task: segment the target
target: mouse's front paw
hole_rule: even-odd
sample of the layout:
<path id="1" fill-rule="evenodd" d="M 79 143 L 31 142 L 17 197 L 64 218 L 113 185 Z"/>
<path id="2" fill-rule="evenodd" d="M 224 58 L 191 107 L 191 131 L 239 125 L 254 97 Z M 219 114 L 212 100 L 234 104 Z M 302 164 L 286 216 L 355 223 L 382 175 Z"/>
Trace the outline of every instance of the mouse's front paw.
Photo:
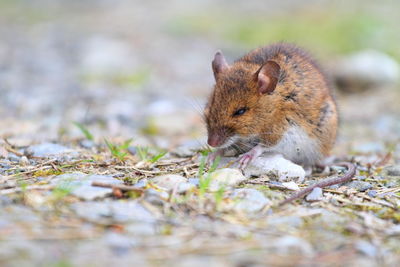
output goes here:
<path id="1" fill-rule="evenodd" d="M 251 150 L 244 154 L 240 156 L 239 160 L 238 158 L 239 167 L 242 171 L 255 159 L 259 157 L 262 153 L 264 151 L 262 146 L 260 145 L 254 146 Z"/>
<path id="2" fill-rule="evenodd" d="M 243 154 L 238 160 L 239 168 L 239 169 L 243 171 L 250 163 L 254 158 L 253 154 L 248 152 L 248 153 Z"/>

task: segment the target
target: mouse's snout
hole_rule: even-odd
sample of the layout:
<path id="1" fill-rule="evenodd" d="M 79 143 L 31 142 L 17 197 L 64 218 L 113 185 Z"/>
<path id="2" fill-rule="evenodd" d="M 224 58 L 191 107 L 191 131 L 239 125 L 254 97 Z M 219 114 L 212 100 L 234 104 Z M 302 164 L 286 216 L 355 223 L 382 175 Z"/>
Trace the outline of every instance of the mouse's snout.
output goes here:
<path id="1" fill-rule="evenodd" d="M 222 136 L 218 134 L 213 133 L 208 135 L 208 145 L 212 146 L 213 147 L 218 147 L 222 145 L 225 141 L 225 137 L 224 139 L 223 136 Z"/>

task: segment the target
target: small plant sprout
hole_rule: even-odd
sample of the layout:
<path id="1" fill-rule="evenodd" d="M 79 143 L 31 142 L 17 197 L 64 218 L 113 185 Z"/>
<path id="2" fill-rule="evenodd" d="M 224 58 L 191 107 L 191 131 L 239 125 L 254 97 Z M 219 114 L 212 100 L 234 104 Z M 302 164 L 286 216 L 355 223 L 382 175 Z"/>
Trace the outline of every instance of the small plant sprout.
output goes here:
<path id="1" fill-rule="evenodd" d="M 145 162 L 155 163 L 168 153 L 166 152 L 168 151 L 161 151 L 157 154 L 153 156 L 150 156 L 149 148 L 148 147 L 144 147 L 138 146 L 135 148 L 137 149 L 137 153 L 141 161 L 147 161 Z"/>
<path id="2" fill-rule="evenodd" d="M 225 190 L 226 192 L 225 187 L 221 186 L 214 194 L 215 202 L 217 210 L 218 209 L 224 197 L 225 192 Z"/>
<path id="3" fill-rule="evenodd" d="M 141 161 L 147 161 L 149 152 L 149 148 L 148 147 L 138 146 L 136 148 L 137 154 L 139 157 Z"/>
<path id="4" fill-rule="evenodd" d="M 94 139 L 94 137 L 87 128 L 88 127 L 86 127 L 82 124 L 78 122 L 73 122 L 74 125 L 84 134 L 85 138 L 91 141 L 95 140 Z"/>
<path id="5" fill-rule="evenodd" d="M 161 151 L 161 152 L 152 157 L 150 160 L 151 163 L 155 163 L 160 159 L 167 154 L 167 151 Z"/>
<path id="6" fill-rule="evenodd" d="M 199 180 L 199 192 L 200 196 L 204 196 L 210 185 L 211 181 L 211 174 L 216 170 L 220 160 L 220 157 L 217 157 L 209 169 L 207 175 L 204 175 L 205 166 L 206 158 L 207 157 L 203 156 L 200 162 L 198 174 Z"/>
<path id="7" fill-rule="evenodd" d="M 104 140 L 112 155 L 114 157 L 121 161 L 125 161 L 128 154 L 127 149 L 131 143 L 132 141 L 132 139 L 130 139 L 124 142 L 123 144 L 119 145 L 118 145 L 111 143 L 105 139 L 106 140 Z"/>

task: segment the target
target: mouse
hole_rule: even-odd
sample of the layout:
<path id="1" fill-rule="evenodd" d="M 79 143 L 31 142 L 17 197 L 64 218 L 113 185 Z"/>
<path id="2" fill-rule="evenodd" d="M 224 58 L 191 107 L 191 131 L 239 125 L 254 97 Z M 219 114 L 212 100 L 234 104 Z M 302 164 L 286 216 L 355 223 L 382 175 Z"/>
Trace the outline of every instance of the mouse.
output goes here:
<path id="1" fill-rule="evenodd" d="M 216 150 L 209 154 L 208 161 L 212 162 L 217 157 L 232 151 L 238 156 L 239 169 L 243 170 L 255 159 L 265 153 L 278 153 L 288 160 L 300 165 L 309 170 L 314 166 L 323 164 L 323 160 L 329 155 L 335 143 L 338 129 L 338 111 L 329 80 L 319 64 L 303 49 L 293 44 L 285 43 L 276 43 L 257 48 L 229 64 L 221 51 L 217 51 L 211 64 L 215 80 L 215 84 L 204 109 L 204 117 L 208 136 L 207 143 Z M 355 172 L 355 167 L 350 163 L 341 164 L 349 169 L 343 177 L 337 177 L 334 184 L 341 183 L 351 180 Z M 327 183 L 320 183 L 303 192 L 284 204 L 288 203 L 310 191 L 315 187 L 325 187 Z M 327 184 L 332 185 L 332 180 Z"/>

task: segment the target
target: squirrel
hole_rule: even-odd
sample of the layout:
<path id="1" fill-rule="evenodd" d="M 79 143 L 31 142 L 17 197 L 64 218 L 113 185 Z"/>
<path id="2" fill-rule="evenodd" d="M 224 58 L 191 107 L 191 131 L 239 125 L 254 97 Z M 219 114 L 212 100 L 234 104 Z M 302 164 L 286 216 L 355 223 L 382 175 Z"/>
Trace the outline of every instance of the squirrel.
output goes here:
<path id="1" fill-rule="evenodd" d="M 217 51 L 212 62 L 212 68 L 216 83 L 204 111 L 204 115 L 208 134 L 208 145 L 219 148 L 209 155 L 209 161 L 213 161 L 218 156 L 222 155 L 227 151 L 233 149 L 238 153 L 242 153 L 238 160 L 239 165 L 242 170 L 247 167 L 250 162 L 264 153 L 279 153 L 285 158 L 308 169 L 321 163 L 329 154 L 335 142 L 338 128 L 338 116 L 337 107 L 327 79 L 321 68 L 305 51 L 295 45 L 284 43 L 277 43 L 253 50 L 237 60 L 231 66 L 227 63 L 221 51 Z M 341 177 L 318 183 L 301 191 L 294 195 L 295 199 L 289 198 L 282 205 L 306 194 L 316 187 L 322 187 L 345 182 L 351 180 L 355 173 L 355 166 L 350 163 L 341 163 L 349 170 Z"/>

